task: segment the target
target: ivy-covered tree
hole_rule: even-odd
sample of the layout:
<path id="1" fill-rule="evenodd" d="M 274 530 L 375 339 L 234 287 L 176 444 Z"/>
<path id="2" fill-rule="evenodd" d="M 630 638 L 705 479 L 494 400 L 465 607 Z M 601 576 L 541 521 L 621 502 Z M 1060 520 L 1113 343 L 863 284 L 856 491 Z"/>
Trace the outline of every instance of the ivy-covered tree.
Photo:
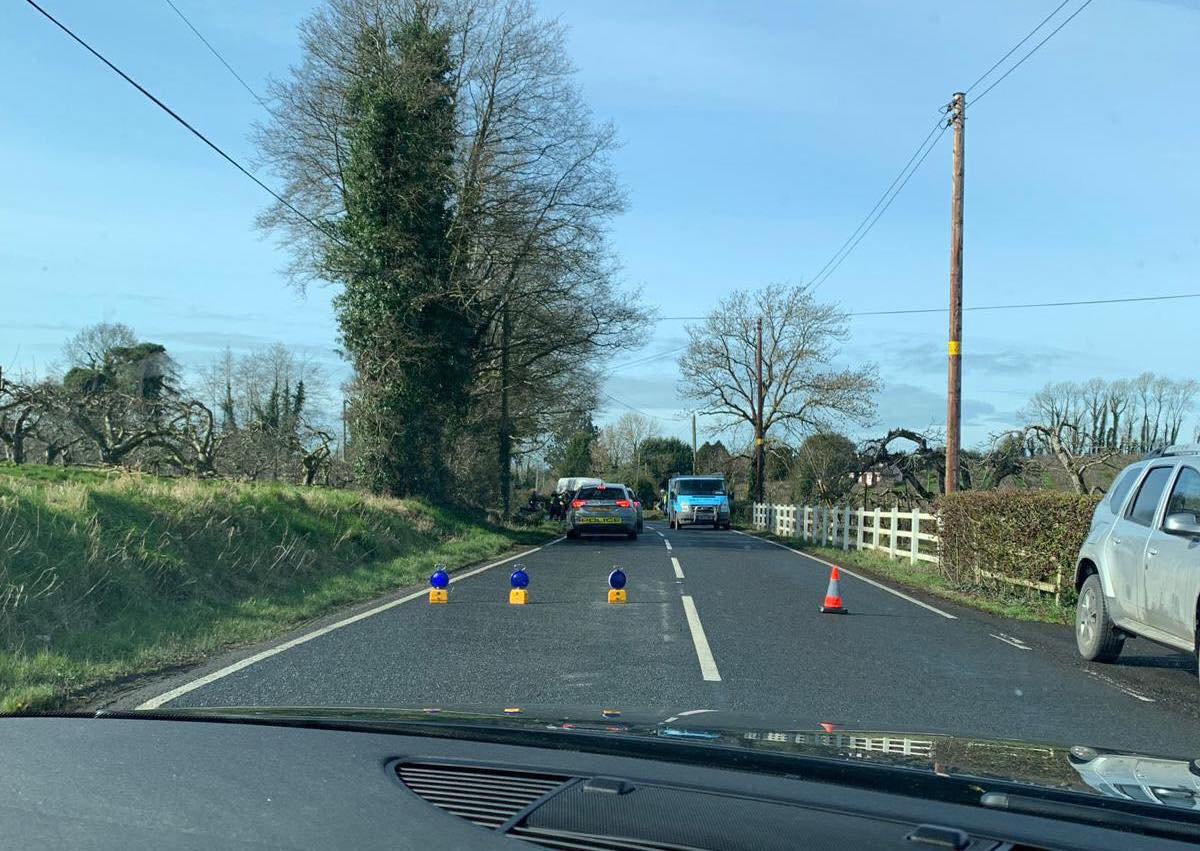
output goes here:
<path id="1" fill-rule="evenodd" d="M 425 5 L 416 3 L 405 23 L 384 34 L 395 50 L 382 50 L 379 31 L 363 30 L 356 54 L 358 76 L 347 104 L 351 113 L 345 183 L 346 214 L 337 226 L 338 240 L 327 245 L 325 273 L 345 286 L 334 300 L 344 347 L 355 363 L 361 397 L 353 404 L 351 424 L 359 475 L 372 489 L 397 496 L 420 495 L 439 499 L 447 490 L 445 447 L 447 423 L 461 414 L 469 385 L 473 328 L 465 310 L 450 294 L 452 160 L 456 141 L 448 32 L 434 23 Z"/>

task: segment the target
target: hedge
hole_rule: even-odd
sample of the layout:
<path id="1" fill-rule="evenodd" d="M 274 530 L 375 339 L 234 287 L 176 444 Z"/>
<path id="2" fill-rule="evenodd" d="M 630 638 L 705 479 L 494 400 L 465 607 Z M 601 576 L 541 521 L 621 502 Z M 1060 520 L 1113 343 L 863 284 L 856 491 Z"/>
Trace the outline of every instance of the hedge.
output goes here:
<path id="1" fill-rule="evenodd" d="M 1029 582 L 1059 583 L 1062 591 L 1072 590 L 1073 572 L 1077 553 L 1089 530 L 1091 517 L 1100 498 L 1052 491 L 966 491 L 942 496 L 938 501 L 941 523 L 939 538 L 939 568 L 949 579 L 964 585 L 995 585 L 997 581 L 991 574 Z"/>

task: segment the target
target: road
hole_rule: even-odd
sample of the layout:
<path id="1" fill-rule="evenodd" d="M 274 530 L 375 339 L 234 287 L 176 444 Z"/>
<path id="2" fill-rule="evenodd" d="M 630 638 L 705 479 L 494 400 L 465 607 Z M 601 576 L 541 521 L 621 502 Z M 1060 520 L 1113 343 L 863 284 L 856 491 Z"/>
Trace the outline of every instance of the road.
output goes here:
<path id="1" fill-rule="evenodd" d="M 1118 665 L 1090 665 L 1076 657 L 1069 628 L 1009 621 L 928 598 L 920 599 L 843 572 L 842 591 L 850 615 L 820 615 L 829 566 L 785 548 L 735 531 L 671 530 L 651 523 L 637 542 L 616 539 L 560 540 L 510 562 L 457 575 L 446 606 L 430 606 L 421 593 L 354 621 L 230 659 L 135 695 L 141 706 L 348 706 L 575 707 L 651 710 L 667 716 L 705 708 L 768 718 L 775 724 L 811 728 L 823 720 L 861 729 L 958 734 L 1108 747 L 1171 754 L 1200 753 L 1200 685 L 1188 657 L 1132 639 Z M 531 575 L 529 606 L 507 605 L 508 573 L 518 563 Z M 606 603 L 606 575 L 616 565 L 629 575 L 629 604 Z"/>

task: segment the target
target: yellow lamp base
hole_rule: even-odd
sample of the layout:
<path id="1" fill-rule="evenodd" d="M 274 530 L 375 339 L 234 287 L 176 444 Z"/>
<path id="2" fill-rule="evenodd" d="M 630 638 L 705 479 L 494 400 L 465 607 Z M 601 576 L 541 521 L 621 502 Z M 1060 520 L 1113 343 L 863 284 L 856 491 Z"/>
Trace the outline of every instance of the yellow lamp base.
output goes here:
<path id="1" fill-rule="evenodd" d="M 429 604 L 444 604 L 448 603 L 448 591 L 445 589 L 431 589 L 429 593 Z"/>
<path id="2" fill-rule="evenodd" d="M 529 595 L 527 589 L 511 589 L 509 596 L 509 604 L 514 605 L 524 605 L 528 603 L 529 599 Z"/>
<path id="3" fill-rule="evenodd" d="M 623 589 L 610 589 L 608 592 L 608 604 L 623 604 L 627 602 L 627 592 Z"/>

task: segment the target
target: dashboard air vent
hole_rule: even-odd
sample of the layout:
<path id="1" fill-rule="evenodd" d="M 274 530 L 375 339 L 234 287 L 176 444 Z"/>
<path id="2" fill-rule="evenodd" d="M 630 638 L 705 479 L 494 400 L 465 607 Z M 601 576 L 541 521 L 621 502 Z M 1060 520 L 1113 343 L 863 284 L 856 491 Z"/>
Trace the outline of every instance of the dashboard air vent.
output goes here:
<path id="1" fill-rule="evenodd" d="M 527 807 L 572 779 L 565 775 L 510 770 L 481 766 L 438 763 L 401 763 L 396 768 L 399 778 L 411 791 L 440 809 L 484 827 L 494 829 L 500 826 Z"/>

